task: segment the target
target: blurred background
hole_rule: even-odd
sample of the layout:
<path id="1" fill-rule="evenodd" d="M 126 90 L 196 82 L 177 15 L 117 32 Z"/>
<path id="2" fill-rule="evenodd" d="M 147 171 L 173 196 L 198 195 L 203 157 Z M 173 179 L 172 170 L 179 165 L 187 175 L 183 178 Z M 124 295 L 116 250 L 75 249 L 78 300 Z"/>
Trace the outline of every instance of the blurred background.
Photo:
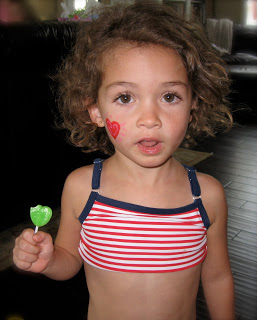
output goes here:
<path id="1" fill-rule="evenodd" d="M 243 24 L 257 24 L 257 0 L 178 0 L 159 0 L 159 2 L 172 3 L 172 4 L 176 3 L 178 8 L 189 16 L 189 12 L 200 15 L 204 19 L 210 18 L 221 19 L 226 18 L 231 19 L 234 23 Z M 84 8 L 88 1 L 89 0 L 0 0 L 0 5 L 1 21 L 3 21 L 3 14 L 10 16 L 4 20 L 13 21 L 19 21 L 22 19 L 34 19 L 36 18 L 40 20 L 54 20 L 60 17 L 63 10 L 62 3 L 69 7 L 73 5 L 75 9 L 79 9 Z M 107 4 L 118 0 L 100 0 L 94 2 L 99 2 Z M 144 1 L 142 0 L 136 0 L 131 2 Z"/>

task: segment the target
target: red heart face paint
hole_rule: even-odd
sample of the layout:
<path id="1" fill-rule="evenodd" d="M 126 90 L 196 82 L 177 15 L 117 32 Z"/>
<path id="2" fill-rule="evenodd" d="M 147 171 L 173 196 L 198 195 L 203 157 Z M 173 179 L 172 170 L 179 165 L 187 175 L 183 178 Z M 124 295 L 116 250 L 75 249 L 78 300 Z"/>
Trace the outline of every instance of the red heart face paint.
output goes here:
<path id="1" fill-rule="evenodd" d="M 113 121 L 111 122 L 107 117 L 106 120 L 106 124 L 109 131 L 113 138 L 116 139 L 120 131 L 120 125 L 117 121 Z"/>

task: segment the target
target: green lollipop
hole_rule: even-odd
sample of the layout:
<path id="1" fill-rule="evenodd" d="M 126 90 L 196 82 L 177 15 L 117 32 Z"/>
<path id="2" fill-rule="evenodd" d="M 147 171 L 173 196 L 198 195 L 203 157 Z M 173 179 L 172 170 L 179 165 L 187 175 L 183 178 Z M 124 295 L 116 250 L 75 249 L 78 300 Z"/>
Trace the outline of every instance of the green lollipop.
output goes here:
<path id="1" fill-rule="evenodd" d="M 36 227 L 35 228 L 35 233 L 37 233 L 39 227 L 41 227 L 47 224 L 50 220 L 52 216 L 52 211 L 50 207 L 38 205 L 35 207 L 31 207 L 30 210 L 30 216 L 33 223 Z"/>

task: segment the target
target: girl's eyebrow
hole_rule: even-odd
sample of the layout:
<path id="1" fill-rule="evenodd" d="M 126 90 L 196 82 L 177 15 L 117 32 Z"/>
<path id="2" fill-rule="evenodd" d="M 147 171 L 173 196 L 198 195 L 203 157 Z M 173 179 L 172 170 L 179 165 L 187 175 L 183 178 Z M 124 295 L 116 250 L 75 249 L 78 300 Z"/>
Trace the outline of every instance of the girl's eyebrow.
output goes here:
<path id="1" fill-rule="evenodd" d="M 188 88 L 188 84 L 182 81 L 169 81 L 171 82 L 166 82 L 162 83 L 162 87 L 166 87 L 177 86 L 186 86 L 184 87 Z"/>
<path id="2" fill-rule="evenodd" d="M 117 81 L 110 84 L 106 87 L 106 90 L 108 90 L 114 87 L 120 86 L 127 87 L 137 87 L 137 84 L 131 82 L 121 81 Z M 169 81 L 161 84 L 161 88 L 162 87 L 166 88 L 164 87 L 179 86 L 186 86 L 184 87 L 188 88 L 188 84 L 182 81 Z"/>
<path id="3" fill-rule="evenodd" d="M 127 87 L 129 86 L 136 87 L 137 85 L 135 83 L 122 81 L 118 81 L 114 82 L 110 84 L 106 87 L 106 90 L 110 89 L 114 87 L 121 86 Z"/>

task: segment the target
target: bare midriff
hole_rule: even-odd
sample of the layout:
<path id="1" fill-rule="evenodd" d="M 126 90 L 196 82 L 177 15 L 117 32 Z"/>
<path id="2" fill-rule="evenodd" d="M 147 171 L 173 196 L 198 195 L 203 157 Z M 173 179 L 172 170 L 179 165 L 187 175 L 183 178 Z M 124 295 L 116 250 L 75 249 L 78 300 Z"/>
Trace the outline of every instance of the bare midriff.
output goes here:
<path id="1" fill-rule="evenodd" d="M 85 269 L 90 297 L 88 312 L 88 320 L 196 320 L 196 298 L 199 284 L 201 269 L 201 264 L 191 268 L 181 271 L 166 273 L 134 273 L 106 271 L 89 265 L 85 262 Z"/>

